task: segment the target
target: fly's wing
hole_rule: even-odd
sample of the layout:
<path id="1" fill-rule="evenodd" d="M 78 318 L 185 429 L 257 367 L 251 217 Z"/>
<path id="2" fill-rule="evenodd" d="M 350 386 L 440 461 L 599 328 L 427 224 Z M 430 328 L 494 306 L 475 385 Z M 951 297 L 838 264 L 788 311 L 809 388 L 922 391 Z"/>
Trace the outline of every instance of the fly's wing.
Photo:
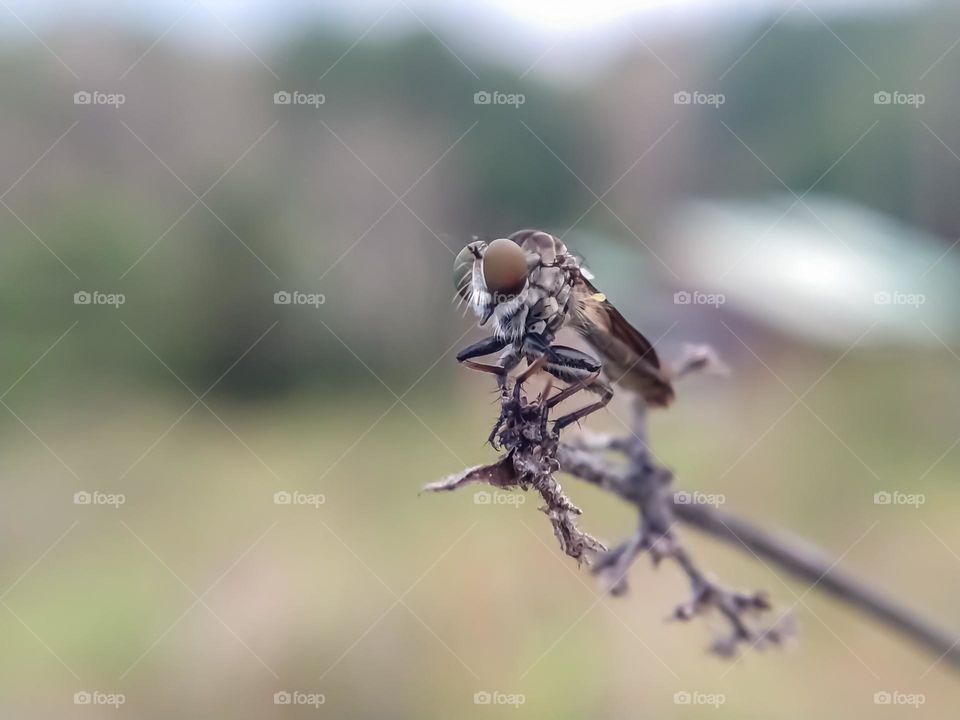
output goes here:
<path id="1" fill-rule="evenodd" d="M 667 406 L 673 399 L 674 395 L 671 383 L 662 369 L 657 355 L 651 343 L 623 317 L 619 311 L 585 278 L 580 276 L 574 284 L 574 311 L 571 318 L 571 324 L 604 359 L 606 372 L 610 379 L 625 388 L 640 393 L 651 406 Z"/>

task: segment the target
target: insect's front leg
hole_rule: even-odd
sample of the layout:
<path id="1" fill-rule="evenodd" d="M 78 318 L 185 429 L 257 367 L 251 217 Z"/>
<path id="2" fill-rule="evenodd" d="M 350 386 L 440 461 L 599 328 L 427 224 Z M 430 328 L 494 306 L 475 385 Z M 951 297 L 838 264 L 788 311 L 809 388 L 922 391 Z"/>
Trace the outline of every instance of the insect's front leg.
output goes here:
<path id="1" fill-rule="evenodd" d="M 522 342 L 522 351 L 524 356 L 531 365 L 538 361 L 546 355 L 550 347 L 550 341 L 546 335 L 538 332 L 527 332 L 524 336 Z M 545 323 L 539 323 L 540 327 L 545 327 Z"/>
<path id="2" fill-rule="evenodd" d="M 507 383 L 508 373 L 519 364 L 521 358 L 515 346 L 510 344 L 500 358 L 498 367 L 502 369 L 502 374 L 497 375 L 498 386 L 500 393 L 500 414 L 488 437 L 488 441 L 495 449 L 499 449 L 497 440 L 497 436 L 507 417 L 507 405 L 512 402 L 510 396 Z M 520 382 L 516 381 L 515 388 L 520 388 Z"/>
<path id="3" fill-rule="evenodd" d="M 550 346 L 548 337 L 538 332 L 528 332 L 524 337 L 521 344 L 521 350 L 528 363 L 528 367 L 517 377 L 514 389 L 514 396 L 518 397 L 522 384 L 534 374 L 544 368 L 548 361 L 547 353 Z"/>
<path id="4" fill-rule="evenodd" d="M 507 341 L 495 336 L 490 336 L 461 350 L 456 357 L 458 362 L 462 363 L 475 370 L 492 373 L 498 376 L 498 384 L 502 384 L 506 376 L 507 371 L 502 364 L 496 365 L 474 362 L 470 358 L 486 356 L 501 350 L 507 345 Z"/>

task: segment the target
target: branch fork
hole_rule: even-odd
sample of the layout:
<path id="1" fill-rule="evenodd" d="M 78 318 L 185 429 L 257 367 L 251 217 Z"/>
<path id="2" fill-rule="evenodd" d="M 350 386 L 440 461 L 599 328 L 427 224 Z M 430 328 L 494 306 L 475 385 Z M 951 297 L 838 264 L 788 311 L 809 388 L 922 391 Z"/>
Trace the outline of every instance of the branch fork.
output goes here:
<path id="1" fill-rule="evenodd" d="M 960 641 L 958 635 L 840 570 L 828 554 L 781 533 L 765 530 L 741 518 L 707 505 L 678 503 L 672 491 L 673 473 L 654 458 L 647 441 L 647 409 L 641 399 L 635 399 L 631 433 L 623 438 L 585 433 L 568 439 L 548 425 L 550 409 L 549 387 L 531 401 L 521 391 L 522 378 L 510 388 L 508 380 L 501 395 L 501 416 L 489 441 L 504 452 L 495 463 L 470 468 L 424 487 L 424 491 L 451 491 L 475 482 L 506 489 L 536 490 L 544 501 L 542 508 L 564 553 L 581 563 L 587 563 L 613 596 L 628 593 L 628 574 L 635 561 L 648 554 L 656 567 L 666 559 L 678 565 L 689 580 L 690 596 L 674 608 L 669 620 L 687 621 L 713 613 L 722 618 L 727 629 L 715 637 L 710 650 L 728 658 L 742 647 L 759 648 L 782 644 L 796 632 L 792 618 L 786 613 L 771 623 L 765 621 L 773 607 L 765 591 L 743 592 L 726 588 L 695 563 L 674 529 L 680 522 L 769 562 L 894 629 L 927 651 L 960 670 Z M 554 476 L 559 470 L 613 494 L 637 508 L 638 531 L 611 549 L 577 526 L 582 512 L 565 494 Z M 708 346 L 687 346 L 674 366 L 674 380 L 696 373 L 726 373 L 726 368 Z"/>

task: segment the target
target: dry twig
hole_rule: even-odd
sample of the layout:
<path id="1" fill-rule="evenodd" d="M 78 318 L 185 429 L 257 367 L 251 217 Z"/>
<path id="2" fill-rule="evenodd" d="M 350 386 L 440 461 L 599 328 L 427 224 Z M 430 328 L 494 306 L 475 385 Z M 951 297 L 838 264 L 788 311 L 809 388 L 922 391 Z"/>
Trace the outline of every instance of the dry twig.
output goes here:
<path id="1" fill-rule="evenodd" d="M 681 522 L 765 559 L 797 577 L 810 582 L 900 632 L 926 650 L 960 668 L 960 639 L 840 570 L 826 554 L 806 544 L 761 529 L 744 520 L 708 505 L 678 503 L 671 489 L 673 474 L 656 461 L 649 449 L 646 425 L 647 410 L 641 399 L 635 400 L 633 432 L 626 437 L 586 435 L 565 443 L 547 425 L 546 391 L 531 402 L 517 390 L 502 397 L 503 421 L 496 438 L 507 452 L 494 464 L 471 468 L 423 488 L 430 491 L 453 490 L 466 484 L 480 482 L 503 488 L 536 489 L 545 502 L 544 507 L 563 551 L 580 562 L 588 561 L 613 595 L 625 594 L 630 566 L 641 554 L 648 553 L 656 565 L 669 558 L 685 572 L 691 587 L 691 598 L 675 607 L 673 618 L 685 621 L 715 609 L 726 621 L 730 631 L 715 639 L 711 650 L 725 656 L 735 653 L 740 644 L 756 647 L 780 643 L 793 632 L 793 622 L 785 613 L 769 625 L 762 622 L 763 613 L 772 609 L 764 592 L 743 593 L 726 588 L 700 569 L 677 536 L 675 526 Z M 582 511 L 566 497 L 553 475 L 560 470 L 612 493 L 638 509 L 639 529 L 629 538 L 609 551 L 595 538 L 577 527 L 576 520 Z M 726 371 L 710 348 L 687 347 L 673 375 L 679 377 L 698 372 L 722 372 Z M 605 459 L 610 452 L 624 456 L 621 464 Z"/>
<path id="2" fill-rule="evenodd" d="M 582 512 L 563 492 L 553 475 L 561 468 L 557 459 L 559 436 L 547 427 L 548 409 L 545 403 L 545 393 L 531 403 L 519 391 L 503 394 L 503 422 L 497 435 L 498 443 L 508 451 L 494 464 L 471 468 L 438 482 L 427 485 L 423 490 L 432 491 L 453 490 L 467 484 L 480 482 L 503 488 L 536 489 L 546 504 L 540 509 L 547 514 L 561 547 L 565 553 L 580 562 L 586 560 L 588 553 L 604 552 L 606 548 L 600 541 L 577 527 L 576 519 Z"/>

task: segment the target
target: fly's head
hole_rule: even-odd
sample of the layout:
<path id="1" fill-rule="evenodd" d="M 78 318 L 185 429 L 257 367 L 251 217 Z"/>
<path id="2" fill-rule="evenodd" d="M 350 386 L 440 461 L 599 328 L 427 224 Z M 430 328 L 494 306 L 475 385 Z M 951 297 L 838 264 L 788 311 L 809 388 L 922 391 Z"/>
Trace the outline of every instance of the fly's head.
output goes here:
<path id="1" fill-rule="evenodd" d="M 486 323 L 499 305 L 514 301 L 522 294 L 527 285 L 531 269 L 539 264 L 539 257 L 525 252 L 515 241 L 502 238 L 491 242 L 477 241 L 470 243 L 457 255 L 454 265 L 454 278 L 458 294 L 462 299 L 466 300 L 479 318 L 481 326 Z"/>

